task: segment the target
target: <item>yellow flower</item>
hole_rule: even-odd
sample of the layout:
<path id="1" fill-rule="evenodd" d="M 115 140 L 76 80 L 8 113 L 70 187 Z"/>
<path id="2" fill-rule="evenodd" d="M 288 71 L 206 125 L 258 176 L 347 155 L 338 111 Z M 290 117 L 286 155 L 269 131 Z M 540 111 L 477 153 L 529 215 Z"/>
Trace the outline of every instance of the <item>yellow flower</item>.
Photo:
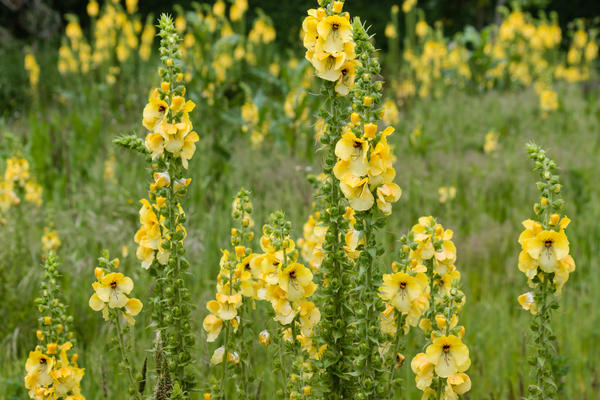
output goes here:
<path id="1" fill-rule="evenodd" d="M 340 187 L 344 195 L 348 200 L 352 208 L 356 211 L 364 211 L 368 210 L 373 206 L 374 200 L 373 194 L 371 192 L 369 186 L 369 178 L 360 178 L 360 177 L 351 173 L 347 173 L 341 178 Z"/>
<path id="2" fill-rule="evenodd" d="M 203 322 L 203 327 L 207 334 L 207 342 L 214 342 L 220 333 L 222 329 L 223 324 L 222 320 L 213 314 L 208 314 L 205 318 Z"/>
<path id="3" fill-rule="evenodd" d="M 411 303 L 421 295 L 427 283 L 427 277 L 422 273 L 412 276 L 404 272 L 399 272 L 392 274 L 383 274 L 383 284 L 380 290 L 381 292 L 381 297 L 387 301 L 399 311 L 407 314 L 411 307 Z"/>
<path id="4" fill-rule="evenodd" d="M 317 32 L 319 36 L 319 41 L 317 44 L 317 52 L 334 53 L 340 53 L 344 52 L 344 45 L 352 40 L 352 27 L 348 18 L 338 15 L 327 16 L 317 24 Z"/>
<path id="5" fill-rule="evenodd" d="M 559 232 L 553 231 L 541 231 L 534 237 L 526 240 L 523 247 L 530 257 L 537 262 L 542 270 L 547 273 L 555 272 L 558 267 L 558 262 L 569 255 L 569 242 L 562 228 Z"/>
<path id="6" fill-rule="evenodd" d="M 55 359 L 44 354 L 38 350 L 30 352 L 25 366 L 27 374 L 25 378 L 25 387 L 28 389 L 32 389 L 36 386 L 46 386 L 52 384 L 52 378 L 50 374 L 55 364 Z"/>
<path id="7" fill-rule="evenodd" d="M 265 346 L 269 346 L 270 342 L 270 335 L 268 331 L 266 330 L 264 330 L 260 332 L 258 337 L 259 339 L 259 343 L 265 345 Z"/>
<path id="8" fill-rule="evenodd" d="M 314 292 L 317 286 L 312 282 L 313 276 L 312 272 L 309 269 L 302 265 L 297 263 L 292 263 L 283 270 L 279 272 L 279 278 L 278 282 L 281 288 L 286 294 L 287 299 L 292 302 L 311 296 Z"/>
<path id="9" fill-rule="evenodd" d="M 518 297 L 518 301 L 521 306 L 524 310 L 529 311 L 532 315 L 536 315 L 538 313 L 538 309 L 537 304 L 535 301 L 534 296 L 532 292 L 528 292 L 523 294 Z"/>
<path id="10" fill-rule="evenodd" d="M 341 68 L 341 75 L 335 87 L 337 93 L 343 96 L 347 95 L 354 86 L 356 75 L 356 66 L 358 62 L 354 60 L 347 60 Z"/>
<path id="11" fill-rule="evenodd" d="M 128 324 L 135 325 L 135 320 L 133 317 L 139 314 L 142 310 L 143 306 L 142 302 L 138 299 L 134 298 L 129 298 L 124 308 L 123 315 Z"/>
<path id="12" fill-rule="evenodd" d="M 345 174 L 350 173 L 360 177 L 366 175 L 368 170 L 368 161 L 367 157 L 369 146 L 368 141 L 356 137 L 354 133 L 349 132 L 342 135 L 341 139 L 336 143 L 335 150 L 336 156 L 340 159 L 336 164 L 334 168 L 334 173 L 337 178 L 341 180 Z"/>
<path id="13" fill-rule="evenodd" d="M 145 128 L 153 132 L 157 130 L 159 124 L 163 119 L 167 112 L 169 107 L 167 103 L 163 100 L 161 100 L 158 89 L 154 89 L 149 97 L 148 102 L 143 111 L 143 118 L 142 123 Z"/>
<path id="14" fill-rule="evenodd" d="M 89 2 L 86 8 L 87 12 L 90 17 L 95 17 L 97 16 L 99 11 L 99 7 L 98 3 L 94 0 L 93 0 Z"/>
<path id="15" fill-rule="evenodd" d="M 382 185 L 377 188 L 377 205 L 384 215 L 391 215 L 392 209 L 391 204 L 398 201 L 401 197 L 402 191 L 398 185 L 392 182 L 393 183 L 386 183 Z"/>
<path id="16" fill-rule="evenodd" d="M 99 311 L 99 300 L 103 303 L 108 303 L 109 308 L 121 308 L 126 306 L 129 299 L 126 295 L 130 293 L 134 285 L 132 280 L 121 273 L 110 273 L 103 276 L 94 289 L 95 289 L 95 293 L 90 300 L 90 307 L 96 311 Z"/>
<path id="17" fill-rule="evenodd" d="M 467 374 L 463 373 L 459 373 L 448 377 L 447 383 L 455 394 L 461 395 L 467 392 L 471 389 L 471 382 L 470 378 Z"/>
<path id="18" fill-rule="evenodd" d="M 415 356 L 411 362 L 411 368 L 415 374 L 415 382 L 418 389 L 423 391 L 431 385 L 433 377 L 434 364 L 430 362 L 428 356 L 424 353 L 420 353 Z"/>
<path id="19" fill-rule="evenodd" d="M 447 378 L 460 372 L 466 371 L 470 367 L 469 351 L 466 345 L 463 344 L 461 339 L 453 334 L 448 336 L 442 336 L 435 339 L 432 344 L 428 346 L 426 350 L 427 360 L 435 366 L 435 371 L 437 375 L 443 378 Z"/>
<path id="20" fill-rule="evenodd" d="M 207 304 L 207 308 L 209 311 L 225 321 L 231 320 L 237 316 L 237 308 L 241 306 L 242 297 L 240 293 L 238 293 L 231 295 L 227 295 L 223 293 L 217 293 L 216 300 L 209 301 Z"/>

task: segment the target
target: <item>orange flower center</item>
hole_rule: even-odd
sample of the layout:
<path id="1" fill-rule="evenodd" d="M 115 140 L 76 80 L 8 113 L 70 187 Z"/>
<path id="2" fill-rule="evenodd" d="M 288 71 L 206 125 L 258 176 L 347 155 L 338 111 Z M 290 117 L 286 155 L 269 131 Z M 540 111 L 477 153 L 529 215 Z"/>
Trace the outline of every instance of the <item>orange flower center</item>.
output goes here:
<path id="1" fill-rule="evenodd" d="M 400 283 L 400 287 L 401 289 L 405 289 L 407 285 L 407 282 L 403 282 L 405 281 L 401 282 Z"/>
<path id="2" fill-rule="evenodd" d="M 339 29 L 339 24 L 337 23 L 333 23 L 332 25 L 332 29 L 335 30 Z"/>
<path id="3" fill-rule="evenodd" d="M 544 243 L 546 248 L 548 248 L 552 246 L 553 242 L 552 240 L 546 240 Z"/>
<path id="4" fill-rule="evenodd" d="M 293 270 L 289 272 L 289 277 L 293 279 L 297 278 L 296 277 L 296 271 Z"/>
<path id="5" fill-rule="evenodd" d="M 362 143 L 359 141 L 354 141 L 353 146 L 354 148 L 358 148 L 362 147 Z M 343 71 L 342 72 L 343 74 Z"/>
<path id="6" fill-rule="evenodd" d="M 47 362 L 46 358 L 42 357 L 41 359 L 40 357 L 39 363 L 42 364 L 46 364 Z"/>
<path id="7" fill-rule="evenodd" d="M 445 344 L 444 346 L 443 344 L 443 349 L 444 353 L 449 353 L 450 349 L 450 345 L 449 344 Z"/>

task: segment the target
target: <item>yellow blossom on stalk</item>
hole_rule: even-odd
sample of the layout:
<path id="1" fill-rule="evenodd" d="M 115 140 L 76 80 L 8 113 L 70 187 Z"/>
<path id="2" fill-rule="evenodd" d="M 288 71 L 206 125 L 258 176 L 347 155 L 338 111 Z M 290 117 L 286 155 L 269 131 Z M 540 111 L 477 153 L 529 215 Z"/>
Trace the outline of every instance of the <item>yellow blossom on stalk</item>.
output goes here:
<path id="1" fill-rule="evenodd" d="M 434 340 L 432 344 L 427 347 L 426 352 L 428 361 L 433 364 L 437 375 L 443 378 L 447 378 L 456 374 L 456 373 L 463 372 L 469 368 L 470 364 L 469 352 L 467 346 L 463 344 L 461 339 L 453 335 L 448 336 L 442 336 Z"/>
<path id="2" fill-rule="evenodd" d="M 132 279 L 123 275 L 122 273 L 112 272 L 108 272 L 101 268 L 96 268 L 95 273 L 97 281 L 92 284 L 95 293 L 89 298 L 89 306 L 95 311 L 102 311 L 104 319 L 108 319 L 109 309 L 119 309 L 126 321 L 131 325 L 135 324 L 134 316 L 138 315 L 141 311 L 143 306 L 140 300 L 128 297 L 134 286 Z M 115 259 L 113 264 L 118 265 L 118 259 Z"/>
<path id="3" fill-rule="evenodd" d="M 44 234 L 42 237 L 42 246 L 44 253 L 51 251 L 55 253 L 61 244 L 61 242 L 56 229 L 50 230 L 47 226 L 44 229 Z"/>
<path id="4" fill-rule="evenodd" d="M 341 95 L 345 95 L 353 88 L 355 75 L 356 55 L 354 51 L 353 32 L 348 13 L 342 13 L 341 7 L 343 3 L 339 2 L 332 10 L 332 14 L 328 15 L 323 8 L 309 10 L 308 15 L 303 22 L 302 31 L 304 45 L 307 51 L 305 57 L 314 66 L 317 76 L 328 81 L 337 81 L 336 92 Z"/>
<path id="5" fill-rule="evenodd" d="M 30 85 L 32 89 L 36 89 L 38 85 L 39 81 L 39 77 L 40 71 L 39 66 L 36 61 L 35 57 L 32 53 L 28 52 L 25 56 L 24 65 L 26 71 L 28 72 Z"/>
<path id="6" fill-rule="evenodd" d="M 484 152 L 487 154 L 492 152 L 496 150 L 498 146 L 498 134 L 493 131 L 489 131 L 485 136 L 485 142 L 483 148 Z"/>
<path id="7" fill-rule="evenodd" d="M 404 0 L 404 2 L 402 4 L 402 9 L 404 13 L 407 13 L 411 11 L 417 3 L 417 0 Z"/>
<path id="8" fill-rule="evenodd" d="M 438 190 L 439 198 L 439 202 L 442 203 L 446 203 L 446 202 L 454 199 L 456 195 L 456 189 L 453 185 L 449 187 L 440 187 Z"/>

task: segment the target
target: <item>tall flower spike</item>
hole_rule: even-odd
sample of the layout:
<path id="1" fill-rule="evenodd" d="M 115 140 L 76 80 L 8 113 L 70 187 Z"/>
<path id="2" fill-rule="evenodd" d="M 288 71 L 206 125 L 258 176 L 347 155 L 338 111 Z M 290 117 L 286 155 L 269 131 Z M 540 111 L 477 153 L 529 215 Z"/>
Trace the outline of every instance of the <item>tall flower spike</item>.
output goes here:
<path id="1" fill-rule="evenodd" d="M 334 171 L 336 160 L 336 144 L 341 137 L 343 129 L 349 117 L 349 103 L 347 97 L 340 94 L 340 89 L 344 93 L 349 85 L 342 72 L 348 62 L 355 60 L 354 47 L 348 13 L 342 13 L 343 1 L 321 0 L 319 9 L 311 9 L 303 22 L 304 45 L 307 49 L 306 57 L 314 67 L 316 75 L 324 80 L 321 95 L 322 106 L 318 115 L 323 122 L 324 130 L 320 139 L 325 155 L 325 162 L 323 170 L 325 177 L 321 183 L 318 196 L 323 198 L 323 209 L 319 211 L 319 224 L 327 228 L 324 241 L 321 246 L 324 255 L 317 277 L 321 287 L 317 295 L 317 303 L 321 309 L 322 318 L 315 336 L 316 347 L 325 351 L 315 363 L 315 367 L 324 371 L 319 376 L 318 386 L 323 388 L 322 398 L 335 400 L 354 396 L 353 384 L 354 378 L 348 373 L 353 369 L 349 356 L 353 351 L 353 339 L 349 333 L 350 311 L 345 301 L 349 296 L 349 285 L 353 268 L 346 254 L 345 247 L 345 239 L 349 226 L 346 217 L 346 205 Z"/>
<path id="2" fill-rule="evenodd" d="M 140 227 L 133 238 L 138 245 L 136 253 L 142 267 L 150 272 L 155 279 L 152 317 L 160 334 L 156 334 L 155 358 L 160 359 L 157 387 L 169 395 L 189 398 L 189 390 L 194 386 L 195 378 L 189 367 L 192 362 L 191 349 L 195 341 L 190 320 L 191 305 L 189 301 L 191 296 L 184 279 L 190 264 L 184 257 L 185 251 L 183 244 L 187 234 L 184 225 L 186 218 L 181 202 L 186 195 L 192 179 L 185 176 L 199 137 L 194 131 L 189 114 L 195 107 L 194 102 L 185 99 L 186 90 L 183 81 L 180 40 L 171 17 L 164 14 L 159 19 L 158 28 L 161 39 L 159 51 L 162 65 L 159 69 L 161 84 L 152 90 L 143 111 L 142 124 L 148 131 L 144 141 L 134 136 L 128 136 L 117 139 L 116 143 L 130 149 L 149 155 L 148 160 L 152 169 L 151 181 L 147 199 L 142 199 L 139 213 Z"/>
<path id="3" fill-rule="evenodd" d="M 376 256 L 382 254 L 382 249 L 376 240 L 376 229 L 383 227 L 387 215 L 391 214 L 392 203 L 398 200 L 402 191 L 392 180 L 396 174 L 393 165 L 393 156 L 386 138 L 394 131 L 391 127 L 384 130 L 377 129 L 382 115 L 381 105 L 383 82 L 377 79 L 380 72 L 380 65 L 374 54 L 375 49 L 364 27 L 357 17 L 353 24 L 354 39 L 359 60 L 355 67 L 356 75 L 356 83 L 352 93 L 352 113 L 342 136 L 336 144 L 335 153 L 338 159 L 333 172 L 340 181 L 340 188 L 354 211 L 355 222 L 350 236 L 361 239 L 353 246 L 356 272 L 351 308 L 353 311 L 354 353 L 352 357 L 355 368 L 357 391 L 367 398 L 384 396 L 386 387 L 378 384 L 384 372 L 379 344 L 384 341 L 379 336 L 378 324 L 380 312 L 384 311 L 377 290 L 381 279 L 376 264 Z"/>
<path id="4" fill-rule="evenodd" d="M 252 214 L 253 208 L 248 191 L 240 189 L 233 202 L 231 215 L 234 221 L 230 239 L 231 249 L 221 250 L 220 270 L 217 279 L 215 299 L 207 302 L 206 307 L 209 312 L 202 323 L 207 335 L 206 342 L 214 342 L 223 335 L 223 345 L 215 350 L 210 362 L 215 365 L 222 364 L 220 377 L 211 390 L 211 394 L 219 398 L 229 398 L 228 393 L 232 390 L 227 383 L 233 381 L 240 381 L 239 385 L 234 385 L 234 397 L 242 396 L 250 391 L 252 369 L 250 349 L 252 348 L 251 335 L 247 334 L 252 330 L 253 320 L 249 314 L 253 307 L 253 300 L 257 299 L 257 291 L 262 285 L 257 282 L 260 273 L 258 266 L 253 260 L 258 256 L 249 248 L 254 237 Z"/>
<path id="5" fill-rule="evenodd" d="M 129 393 L 137 400 L 142 400 L 145 383 L 145 376 L 136 373 L 129 356 L 132 349 L 131 344 L 126 338 L 131 326 L 135 325 L 135 317 L 141 312 L 143 305 L 139 299 L 130 297 L 134 287 L 133 280 L 117 271 L 119 264 L 119 259 L 110 260 L 108 251 L 104 250 L 103 255 L 98 260 L 99 266 L 94 269 L 96 280 L 92 285 L 94 292 L 90 298 L 88 304 L 95 311 L 101 311 L 103 318 L 113 326 L 116 337 L 117 346 L 120 352 L 121 360 L 129 381 Z M 122 319 L 127 323 L 123 326 Z M 145 367 L 142 371 L 145 375 Z"/>
<path id="6" fill-rule="evenodd" d="M 456 399 L 471 389 L 471 381 L 466 372 L 471 364 L 468 347 L 463 343 L 465 328 L 459 325 L 459 313 L 467 300 L 460 287 L 460 273 L 455 266 L 456 256 L 456 249 L 452 241 L 453 231 L 444 228 L 432 216 L 419 218 L 418 224 L 414 225 L 409 234 L 401 239 L 403 254 L 408 254 L 408 265 L 402 265 L 402 269 L 389 276 L 385 276 L 381 294 L 401 316 L 397 332 L 402 328 L 406 333 L 411 326 L 419 326 L 424 333 L 428 341 L 425 352 L 417 354 L 411 362 L 417 388 L 423 391 L 425 396 L 433 396 L 432 398 Z M 400 296 L 395 292 L 394 287 L 404 292 Z"/>
<path id="7" fill-rule="evenodd" d="M 29 391 L 29 398 L 34 399 L 51 398 L 45 396 L 50 394 L 52 399 L 64 399 L 85 400 L 81 393 L 80 383 L 84 375 L 84 369 L 77 366 L 78 355 L 74 353 L 69 357 L 68 353 L 74 345 L 74 337 L 69 328 L 73 321 L 72 317 L 67 315 L 66 308 L 60 298 L 58 263 L 54 254 L 49 252 L 44 265 L 44 276 L 41 286 L 41 297 L 36 300 L 40 314 L 39 323 L 39 328 L 36 333 L 39 344 L 34 351 L 30 352 L 25 366 L 26 374 L 24 380 L 25 386 Z"/>
<path id="8" fill-rule="evenodd" d="M 529 387 L 529 400 L 556 399 L 557 391 L 556 383 L 560 380 L 560 370 L 555 367 L 558 355 L 554 344 L 551 324 L 553 310 L 559 308 L 558 299 L 569 276 L 575 269 L 575 263 L 570 253 L 569 243 L 565 231 L 570 222 L 569 218 L 562 214 L 564 203 L 560 195 L 562 186 L 556 173 L 557 166 L 539 146 L 530 143 L 526 146 L 529 156 L 534 162 L 535 170 L 539 172 L 540 179 L 537 184 L 540 195 L 539 201 L 535 203 L 533 209 L 535 216 L 522 222 L 525 229 L 520 235 L 518 240 L 522 249 L 518 259 L 518 269 L 526 275 L 531 291 L 519 296 L 518 301 L 521 306 L 532 314 L 531 330 L 533 338 L 529 344 L 533 367 L 531 375 L 533 380 Z"/>

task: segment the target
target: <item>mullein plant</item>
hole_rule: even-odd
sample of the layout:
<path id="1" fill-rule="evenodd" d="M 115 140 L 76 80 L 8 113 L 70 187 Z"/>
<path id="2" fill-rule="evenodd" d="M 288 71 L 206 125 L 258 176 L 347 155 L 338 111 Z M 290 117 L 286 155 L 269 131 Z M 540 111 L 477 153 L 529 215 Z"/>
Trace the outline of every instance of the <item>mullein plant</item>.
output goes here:
<path id="1" fill-rule="evenodd" d="M 152 176 L 147 199 L 142 199 L 139 214 L 141 226 L 133 238 L 138 245 L 136 253 L 143 269 L 148 270 L 155 280 L 153 295 L 151 301 L 152 315 L 157 332 L 154 352 L 158 376 L 155 390 L 179 398 L 188 398 L 190 390 L 194 384 L 195 378 L 189 368 L 192 362 L 191 349 L 195 341 L 189 314 L 191 309 L 189 288 L 184 287 L 190 264 L 184 257 L 185 250 L 183 244 L 186 234 L 184 223 L 187 217 L 180 203 L 186 195 L 191 178 L 185 177 L 189 161 L 193 156 L 199 136 L 194 130 L 189 115 L 196 105 L 190 100 L 186 101 L 178 37 L 172 18 L 163 14 L 158 25 L 161 42 L 159 51 L 162 65 L 159 69 L 161 81 L 160 87 L 152 90 L 147 104 L 144 109 L 142 123 L 148 132 L 144 141 L 135 136 L 122 137 L 114 141 L 118 144 L 146 155 L 152 171 Z"/>
<path id="2" fill-rule="evenodd" d="M 357 398 L 382 397 L 386 388 L 379 384 L 383 370 L 379 348 L 382 341 L 379 336 L 378 317 L 383 308 L 377 293 L 381 278 L 375 265 L 376 257 L 384 252 L 376 240 L 377 229 L 384 226 L 386 217 L 392 213 L 392 204 L 400 199 L 401 189 L 392 181 L 396 174 L 393 165 L 394 157 L 387 139 L 394 131 L 393 127 L 377 129 L 383 111 L 381 106 L 383 82 L 377 79 L 380 72 L 380 65 L 374 54 L 375 49 L 362 23 L 355 17 L 353 32 L 356 52 L 360 61 L 355 63 L 352 75 L 356 75 L 352 101 L 352 112 L 350 119 L 335 147 L 336 163 L 332 171 L 339 182 L 340 189 L 354 212 L 355 222 L 346 235 L 347 239 L 354 237 L 354 267 L 355 289 L 352 294 L 353 319 L 348 334 L 354 336 L 354 353 L 352 357 L 352 367 L 356 372 Z"/>
<path id="3" fill-rule="evenodd" d="M 533 381 L 528 388 L 528 400 L 557 399 L 560 375 L 555 370 L 554 365 L 558 356 L 552 326 L 552 311 L 559 308 L 558 300 L 562 293 L 562 288 L 575 268 L 575 262 L 570 254 L 569 243 L 565 231 L 571 220 L 562 213 L 564 202 L 560 194 L 562 186 L 556 173 L 557 167 L 554 161 L 547 157 L 545 151 L 535 144 L 528 144 L 527 149 L 530 158 L 534 161 L 535 170 L 539 172 L 540 179 L 537 183 L 537 187 L 540 192 L 540 200 L 533 206 L 534 218 L 523 221 L 524 230 L 518 238 L 522 248 L 518 261 L 518 269 L 526 275 L 531 290 L 519 297 L 518 301 L 521 306 L 532 314 L 531 331 L 533 339 L 530 343 L 530 361 Z"/>
<path id="4" fill-rule="evenodd" d="M 324 128 L 320 141 L 325 155 L 324 178 L 319 195 L 324 198 L 324 206 L 320 213 L 319 224 L 328 227 L 322 247 L 324 255 L 317 279 L 323 285 L 319 297 L 323 305 L 321 310 L 322 316 L 318 336 L 319 347 L 326 346 L 317 368 L 323 369 L 320 385 L 323 389 L 323 398 L 334 400 L 353 396 L 350 372 L 352 368 L 348 361 L 348 355 L 352 353 L 352 339 L 346 333 L 350 320 L 351 311 L 346 303 L 351 278 L 352 266 L 344 250 L 344 237 L 348 228 L 348 222 L 344 217 L 346 206 L 338 181 L 334 173 L 334 167 L 337 160 L 335 149 L 349 115 L 349 100 L 345 95 L 349 93 L 353 83 L 356 60 L 355 47 L 349 13 L 342 11 L 343 1 L 321 0 L 319 9 L 310 9 L 302 25 L 303 41 L 306 51 L 305 57 L 313 65 L 316 75 L 325 81 L 321 90 L 321 109 L 318 116 L 323 120 Z"/>
<path id="5" fill-rule="evenodd" d="M 89 306 L 95 311 L 100 311 L 104 319 L 113 326 L 116 334 L 116 345 L 122 359 L 121 365 L 126 372 L 129 383 L 129 395 L 138 400 L 142 399 L 145 386 L 145 367 L 137 374 L 128 353 L 132 351 L 131 345 L 126 339 L 130 327 L 135 325 L 135 317 L 141 312 L 143 305 L 140 300 L 129 296 L 133 290 L 134 284 L 132 279 L 117 271 L 119 266 L 119 259 L 110 259 L 109 254 L 106 250 L 98 260 L 100 265 L 94 269 L 94 274 L 97 280 L 92 285 L 94 292 L 89 300 Z"/>
<path id="6" fill-rule="evenodd" d="M 223 249 L 220 264 L 220 269 L 217 279 L 217 292 L 214 300 L 210 300 L 206 306 L 209 312 L 203 322 L 207 342 L 215 342 L 221 335 L 224 343 L 215 350 L 211 358 L 211 365 L 221 365 L 219 377 L 212 382 L 210 395 L 216 399 L 249 398 L 251 375 L 253 368 L 249 351 L 252 345 L 249 341 L 252 336 L 253 320 L 250 314 L 257 298 L 257 289 L 262 286 L 257 281 L 259 274 L 257 268 L 253 268 L 252 260 L 256 257 L 250 246 L 254 237 L 252 213 L 253 208 L 248 191 L 241 189 L 236 196 L 232 208 L 232 216 L 236 226 L 231 229 L 231 250 Z M 228 382 L 235 382 L 233 394 Z"/>
<path id="7" fill-rule="evenodd" d="M 395 339 L 394 349 L 401 349 L 400 335 L 408 333 L 411 327 L 419 326 L 427 338 L 426 352 L 417 354 L 411 362 L 417 388 L 423 391 L 423 399 L 456 399 L 471 389 L 471 380 L 466 373 L 471 363 L 467 346 L 462 341 L 465 334 L 465 327 L 458 325 L 458 315 L 465 303 L 466 297 L 460 289 L 460 273 L 454 264 L 456 260 L 456 247 L 452 241 L 453 231 L 444 228 L 432 217 L 421 217 L 408 234 L 401 238 L 402 246 L 400 261 L 393 265 L 394 273 L 384 275 L 381 296 L 386 302 L 386 309 L 381 317 L 381 329 Z M 398 363 L 405 358 L 396 351 L 392 356 Z M 393 372 L 390 377 L 391 387 L 395 380 Z"/>
<path id="8" fill-rule="evenodd" d="M 313 281 L 313 274 L 310 269 L 298 262 L 299 251 L 290 236 L 291 224 L 280 210 L 270 215 L 269 222 L 263 226 L 263 234 L 260 241 L 263 253 L 254 258 L 251 264 L 260 271 L 260 281 L 258 297 L 270 302 L 274 313 L 274 319 L 279 325 L 279 335 L 271 335 L 263 330 L 259 338 L 263 343 L 267 336 L 277 347 L 277 356 L 274 360 L 274 367 L 281 372 L 283 386 L 279 394 L 285 399 L 306 399 L 312 392 L 311 381 L 314 371 L 313 361 L 321 358 L 327 345 L 322 345 L 318 349 L 313 339 L 315 326 L 320 322 L 321 312 L 309 298 L 315 293 L 317 286 Z"/>
<path id="9" fill-rule="evenodd" d="M 85 399 L 81 392 L 80 383 L 84 375 L 84 370 L 77 365 L 78 357 L 77 353 L 68 354 L 75 343 L 73 333 L 69 330 L 74 318 L 67 313 L 67 308 L 60 298 L 61 289 L 59 282 L 58 262 L 54 253 L 49 252 L 43 265 L 44 273 L 41 285 L 41 296 L 35 300 L 40 314 L 39 321 L 39 327 L 36 333 L 38 344 L 35 350 L 30 352 L 25 366 L 26 374 L 24 381 L 28 391 L 29 398 L 39 400 L 49 399 L 80 400 Z"/>

